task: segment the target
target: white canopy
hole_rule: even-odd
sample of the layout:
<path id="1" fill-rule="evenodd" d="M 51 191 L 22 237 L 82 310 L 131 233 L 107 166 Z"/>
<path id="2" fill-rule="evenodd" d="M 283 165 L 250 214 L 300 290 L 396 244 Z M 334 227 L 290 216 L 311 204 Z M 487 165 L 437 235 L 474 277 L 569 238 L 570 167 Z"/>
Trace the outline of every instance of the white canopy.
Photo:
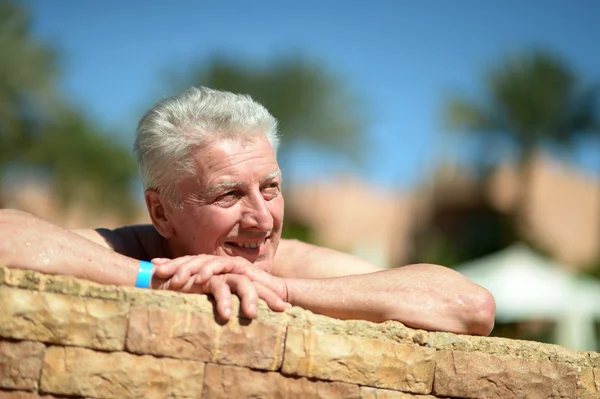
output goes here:
<path id="1" fill-rule="evenodd" d="M 558 320 L 558 343 L 571 349 L 582 350 L 594 350 L 594 318 L 600 319 L 600 283 L 594 279 L 576 276 L 563 267 L 541 256 L 523 244 L 517 244 L 497 253 L 461 265 L 455 269 L 491 292 L 496 300 L 497 321 L 506 322 L 540 319 Z"/>

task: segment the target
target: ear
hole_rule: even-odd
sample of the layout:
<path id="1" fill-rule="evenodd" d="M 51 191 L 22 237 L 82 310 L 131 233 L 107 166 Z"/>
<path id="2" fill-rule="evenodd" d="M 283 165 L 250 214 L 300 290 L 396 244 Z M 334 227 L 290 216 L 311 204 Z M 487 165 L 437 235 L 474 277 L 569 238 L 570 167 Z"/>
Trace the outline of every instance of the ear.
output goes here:
<path id="1" fill-rule="evenodd" d="M 169 203 L 164 199 L 161 196 L 156 190 L 152 189 L 145 190 L 145 199 L 148 211 L 153 224 L 158 233 L 166 239 L 168 239 L 172 237 L 175 232 L 168 214 L 169 207 Z"/>

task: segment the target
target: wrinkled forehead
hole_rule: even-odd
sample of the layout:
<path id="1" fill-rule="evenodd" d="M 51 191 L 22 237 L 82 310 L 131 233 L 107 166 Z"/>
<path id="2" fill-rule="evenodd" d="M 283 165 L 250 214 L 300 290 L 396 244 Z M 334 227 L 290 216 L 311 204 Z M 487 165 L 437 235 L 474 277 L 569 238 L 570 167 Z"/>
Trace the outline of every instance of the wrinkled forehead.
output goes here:
<path id="1" fill-rule="evenodd" d="M 195 180 L 205 184 L 216 181 L 220 182 L 240 179 L 247 180 L 264 180 L 281 174 L 274 150 L 265 136 L 260 134 L 241 137 L 227 138 L 217 140 L 202 148 L 198 149 L 192 154 L 193 166 L 193 173 Z"/>

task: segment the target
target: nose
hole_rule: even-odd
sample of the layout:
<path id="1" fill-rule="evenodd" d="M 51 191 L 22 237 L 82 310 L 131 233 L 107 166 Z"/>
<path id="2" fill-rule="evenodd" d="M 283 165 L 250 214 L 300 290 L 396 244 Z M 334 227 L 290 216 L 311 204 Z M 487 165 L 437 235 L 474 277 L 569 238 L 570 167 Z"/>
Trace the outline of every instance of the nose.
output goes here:
<path id="1" fill-rule="evenodd" d="M 246 205 L 243 211 L 241 227 L 244 228 L 251 228 L 256 229 L 262 232 L 270 232 L 273 228 L 274 222 L 267 202 L 260 193 L 247 198 Z"/>

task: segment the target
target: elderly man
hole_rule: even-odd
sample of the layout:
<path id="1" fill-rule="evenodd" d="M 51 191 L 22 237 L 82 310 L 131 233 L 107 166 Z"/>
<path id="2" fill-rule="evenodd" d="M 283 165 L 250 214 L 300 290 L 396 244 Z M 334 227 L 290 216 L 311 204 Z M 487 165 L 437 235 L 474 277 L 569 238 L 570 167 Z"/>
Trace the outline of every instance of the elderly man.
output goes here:
<path id="1" fill-rule="evenodd" d="M 68 231 L 22 212 L 11 210 L 0 211 L 0 263 L 10 267 L 37 270 L 45 273 L 70 275 L 106 284 L 125 285 L 213 295 L 221 318 L 230 318 L 232 293 L 240 297 L 243 311 L 250 318 L 255 316 L 258 297 L 272 309 L 280 312 L 293 305 L 336 318 L 376 321 L 397 320 L 411 327 L 487 336 L 493 327 L 495 311 L 494 301 L 490 293 L 450 269 L 424 264 L 384 270 L 349 255 L 295 241 L 281 239 L 284 203 L 281 191 L 282 177 L 276 158 L 278 139 L 275 120 L 264 107 L 245 96 L 203 88 L 193 89 L 159 102 L 140 120 L 135 145 L 145 189 L 145 198 L 152 226 L 130 226 L 112 230 L 103 229 Z"/>

